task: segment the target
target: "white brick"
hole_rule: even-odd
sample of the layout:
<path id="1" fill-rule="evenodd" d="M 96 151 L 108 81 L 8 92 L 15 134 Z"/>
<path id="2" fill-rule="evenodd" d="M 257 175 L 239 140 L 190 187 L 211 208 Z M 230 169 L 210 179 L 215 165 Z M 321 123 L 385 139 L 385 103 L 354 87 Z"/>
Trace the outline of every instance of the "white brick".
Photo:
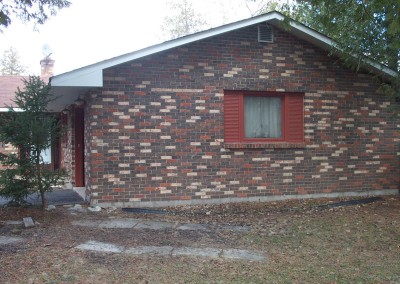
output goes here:
<path id="1" fill-rule="evenodd" d="M 213 157 L 209 155 L 204 155 L 203 154 L 202 159 L 212 159 Z"/>
<path id="2" fill-rule="evenodd" d="M 140 129 L 140 132 L 151 133 L 157 133 L 161 132 L 161 129 Z"/>
<path id="3" fill-rule="evenodd" d="M 270 158 L 266 157 L 261 157 L 263 158 L 252 158 L 252 161 L 270 161 Z"/>
<path id="4" fill-rule="evenodd" d="M 328 160 L 328 157 L 319 156 L 316 156 L 312 157 L 312 160 Z"/>

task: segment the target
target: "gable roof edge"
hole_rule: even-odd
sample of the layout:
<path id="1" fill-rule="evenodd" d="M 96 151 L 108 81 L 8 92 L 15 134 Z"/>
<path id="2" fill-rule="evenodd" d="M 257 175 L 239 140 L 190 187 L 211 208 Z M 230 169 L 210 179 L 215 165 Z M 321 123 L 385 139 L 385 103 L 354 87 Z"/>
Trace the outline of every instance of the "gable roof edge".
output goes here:
<path id="1" fill-rule="evenodd" d="M 51 82 L 52 87 L 103 87 L 103 70 L 108 68 L 150 55 L 214 36 L 235 30 L 264 22 L 278 23 L 283 21 L 287 17 L 278 12 L 274 11 L 269 13 L 214 28 L 161 43 L 136 51 L 102 61 L 68 72 L 52 77 Z M 289 23 L 292 33 L 318 46 L 325 48 L 338 48 L 336 43 L 328 37 L 300 23 L 290 19 Z M 398 77 L 398 73 L 382 64 L 376 62 L 370 59 L 365 59 L 364 62 L 378 72 L 384 75 L 388 75 L 392 77 Z"/>
<path id="2" fill-rule="evenodd" d="M 284 20 L 285 16 L 277 12 L 273 12 L 251 18 L 232 23 L 200 32 L 164 42 L 136 51 L 102 61 L 74 70 L 52 77 L 51 80 L 52 86 L 71 86 L 94 87 L 102 87 L 102 70 L 140 58 L 163 51 L 214 36 L 252 25 L 267 21 L 280 21 Z M 85 77 L 89 82 L 84 80 Z"/>
<path id="3" fill-rule="evenodd" d="M 334 48 L 340 51 L 341 50 L 335 41 L 328 37 L 302 24 L 298 22 L 291 19 L 290 22 L 290 26 L 296 29 L 311 37 L 307 39 L 311 42 L 313 42 L 316 40 L 326 45 L 326 47 Z M 373 60 L 368 58 L 364 58 L 363 61 L 368 65 L 377 71 L 384 74 L 384 75 L 388 75 L 394 77 L 398 77 L 399 75 L 397 72 L 386 66 Z M 356 55 L 352 54 L 351 55 L 356 58 Z"/>

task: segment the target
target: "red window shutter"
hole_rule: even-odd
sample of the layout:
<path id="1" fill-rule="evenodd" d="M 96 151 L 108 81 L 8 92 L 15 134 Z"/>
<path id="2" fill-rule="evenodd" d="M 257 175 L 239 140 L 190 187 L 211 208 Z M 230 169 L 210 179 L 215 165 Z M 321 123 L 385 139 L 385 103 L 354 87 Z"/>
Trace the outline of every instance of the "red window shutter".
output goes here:
<path id="1" fill-rule="evenodd" d="M 285 97 L 285 141 L 290 142 L 304 142 L 304 122 L 303 99 L 303 94 L 287 94 Z"/>
<path id="2" fill-rule="evenodd" d="M 240 103 L 242 94 L 238 93 L 231 93 L 225 92 L 224 99 L 224 141 L 228 143 L 240 142 Z"/>

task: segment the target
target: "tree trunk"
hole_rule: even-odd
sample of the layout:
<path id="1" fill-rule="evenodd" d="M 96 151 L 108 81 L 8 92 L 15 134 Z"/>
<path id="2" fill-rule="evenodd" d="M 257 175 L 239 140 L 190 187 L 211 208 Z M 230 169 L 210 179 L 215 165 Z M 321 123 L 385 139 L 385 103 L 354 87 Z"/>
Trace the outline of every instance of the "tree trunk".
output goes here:
<path id="1" fill-rule="evenodd" d="M 45 209 L 47 206 L 47 201 L 45 195 L 45 191 L 41 190 L 40 192 L 42 204 L 42 209 Z"/>

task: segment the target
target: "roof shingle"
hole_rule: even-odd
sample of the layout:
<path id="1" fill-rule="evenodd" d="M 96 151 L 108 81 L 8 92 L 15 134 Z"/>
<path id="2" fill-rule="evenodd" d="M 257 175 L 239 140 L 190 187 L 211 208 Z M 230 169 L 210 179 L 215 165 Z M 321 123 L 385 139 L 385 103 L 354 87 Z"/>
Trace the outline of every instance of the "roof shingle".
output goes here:
<path id="1" fill-rule="evenodd" d="M 14 107 L 16 105 L 13 101 L 15 97 L 15 91 L 16 93 L 18 87 L 22 88 L 24 85 L 22 80 L 27 77 L 21 76 L 16 76 L 7 75 L 3 76 L 0 76 L 0 108 L 2 108 L 8 106 Z"/>

